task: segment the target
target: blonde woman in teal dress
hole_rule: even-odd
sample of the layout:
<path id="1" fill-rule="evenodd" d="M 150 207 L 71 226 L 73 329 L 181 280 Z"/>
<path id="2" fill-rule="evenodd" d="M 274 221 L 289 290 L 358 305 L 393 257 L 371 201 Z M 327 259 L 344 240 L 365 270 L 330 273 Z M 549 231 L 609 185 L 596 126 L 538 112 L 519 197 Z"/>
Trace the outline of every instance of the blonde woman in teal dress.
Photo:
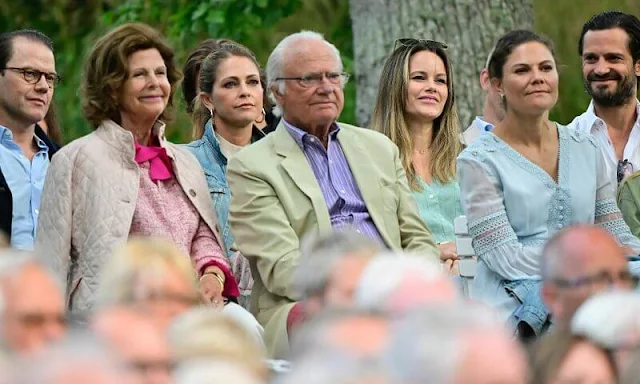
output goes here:
<path id="1" fill-rule="evenodd" d="M 397 40 L 393 51 L 384 64 L 379 85 L 377 99 L 372 121 L 372 128 L 385 134 L 398 146 L 401 159 L 421 215 L 440 247 L 441 260 L 452 265 L 457 258 L 454 241 L 455 237 L 453 225 L 454 218 L 463 214 L 460 199 L 460 191 L 456 176 L 456 158 L 461 150 L 459 139 L 460 129 L 454 101 L 453 76 L 445 44 L 436 41 L 406 38 Z"/>

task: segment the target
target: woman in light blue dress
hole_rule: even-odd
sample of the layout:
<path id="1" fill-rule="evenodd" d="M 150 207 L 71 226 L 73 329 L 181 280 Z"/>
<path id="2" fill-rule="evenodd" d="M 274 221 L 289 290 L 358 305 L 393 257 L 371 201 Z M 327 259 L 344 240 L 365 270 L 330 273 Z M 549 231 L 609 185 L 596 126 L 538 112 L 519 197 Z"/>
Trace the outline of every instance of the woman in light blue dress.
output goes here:
<path id="1" fill-rule="evenodd" d="M 637 255 L 640 250 L 640 241 L 630 233 L 614 200 L 615 187 L 607 176 L 605 165 L 595 141 L 591 136 L 572 130 L 548 120 L 548 112 L 555 105 L 558 95 L 558 74 L 551 44 L 548 40 L 529 31 L 511 31 L 499 40 L 489 65 L 492 84 L 502 96 L 506 109 L 506 117 L 493 131 L 482 136 L 463 151 L 457 161 L 463 207 L 469 223 L 469 232 L 473 237 L 473 245 L 479 261 L 472 291 L 473 298 L 489 303 L 500 310 L 508 318 L 521 303 L 504 288 L 507 282 L 539 282 L 539 263 L 543 244 L 557 231 L 574 224 L 593 224 L 603 227 L 613 235 L 620 244 L 628 246 Z"/>
<path id="2" fill-rule="evenodd" d="M 451 266 L 457 257 L 454 243 L 455 237 L 453 225 L 454 218 L 463 214 L 460 202 L 460 190 L 456 178 L 455 163 L 461 148 L 459 139 L 460 129 L 454 101 L 453 76 L 445 44 L 429 40 L 413 39 L 406 38 L 397 40 L 393 51 L 384 64 L 379 84 L 377 100 L 372 121 L 372 128 L 385 134 L 398 146 L 401 159 L 421 215 L 440 247 L 442 260 Z"/>

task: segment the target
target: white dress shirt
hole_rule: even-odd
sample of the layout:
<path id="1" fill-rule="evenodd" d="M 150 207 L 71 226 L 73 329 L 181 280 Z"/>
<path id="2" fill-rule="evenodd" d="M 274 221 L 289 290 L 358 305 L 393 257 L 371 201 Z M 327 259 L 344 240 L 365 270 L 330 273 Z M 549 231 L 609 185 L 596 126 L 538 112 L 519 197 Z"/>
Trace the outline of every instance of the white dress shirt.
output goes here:
<path id="1" fill-rule="evenodd" d="M 460 140 L 463 145 L 468 146 L 479 137 L 483 133 L 491 131 L 495 127 L 490 123 L 486 122 L 482 116 L 477 116 L 473 121 L 469 127 L 463 131 L 460 135 Z"/>
<path id="2" fill-rule="evenodd" d="M 594 136 L 605 158 L 605 164 L 612 180 L 617 184 L 617 169 L 619 160 L 626 160 L 631 163 L 632 168 L 632 172 L 640 171 L 640 101 L 637 102 L 637 113 L 638 117 L 632 129 L 628 140 L 625 146 L 622 159 L 618 159 L 611 141 L 606 124 L 602 119 L 595 115 L 594 105 L 592 100 L 587 110 L 582 114 L 574 119 L 567 127 L 581 131 Z"/>

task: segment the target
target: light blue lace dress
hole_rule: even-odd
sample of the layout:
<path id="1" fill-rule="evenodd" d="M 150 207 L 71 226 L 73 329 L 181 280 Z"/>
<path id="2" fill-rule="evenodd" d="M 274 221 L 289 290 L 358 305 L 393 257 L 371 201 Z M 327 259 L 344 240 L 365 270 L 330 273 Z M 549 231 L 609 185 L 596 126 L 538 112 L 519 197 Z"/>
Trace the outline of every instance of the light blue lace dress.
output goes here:
<path id="1" fill-rule="evenodd" d="M 558 125 L 559 139 L 558 181 L 553 180 L 544 170 L 528 160 L 490 131 L 483 135 L 463 151 L 457 161 L 458 179 L 460 184 L 462 205 L 469 224 L 469 232 L 473 239 L 473 245 L 479 261 L 472 289 L 472 298 L 488 303 L 497 308 L 506 319 L 518 306 L 518 302 L 505 292 L 502 281 L 539 280 L 539 262 L 543 244 L 558 230 L 574 224 L 596 224 L 604 228 L 617 238 L 618 242 L 640 253 L 640 240 L 633 236 L 624 222 L 615 201 L 615 188 L 607 174 L 603 158 L 592 136 Z"/>

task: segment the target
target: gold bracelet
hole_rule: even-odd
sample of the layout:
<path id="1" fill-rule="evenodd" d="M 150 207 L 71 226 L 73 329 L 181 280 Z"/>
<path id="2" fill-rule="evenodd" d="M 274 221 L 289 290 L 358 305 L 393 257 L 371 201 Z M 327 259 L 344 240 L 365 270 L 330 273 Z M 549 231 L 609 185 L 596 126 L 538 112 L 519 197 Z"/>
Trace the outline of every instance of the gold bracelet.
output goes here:
<path id="1" fill-rule="evenodd" d="M 221 287 L 221 290 L 224 291 L 224 287 L 225 283 L 222 277 L 218 274 L 214 273 L 214 275 L 219 283 Z"/>
<path id="2" fill-rule="evenodd" d="M 208 274 L 213 275 L 219 283 L 221 287 L 221 288 L 224 292 L 224 285 L 225 281 L 223 275 L 222 277 L 219 273 L 212 271 L 207 271 L 209 272 L 204 272 L 202 276 L 204 276 Z"/>

